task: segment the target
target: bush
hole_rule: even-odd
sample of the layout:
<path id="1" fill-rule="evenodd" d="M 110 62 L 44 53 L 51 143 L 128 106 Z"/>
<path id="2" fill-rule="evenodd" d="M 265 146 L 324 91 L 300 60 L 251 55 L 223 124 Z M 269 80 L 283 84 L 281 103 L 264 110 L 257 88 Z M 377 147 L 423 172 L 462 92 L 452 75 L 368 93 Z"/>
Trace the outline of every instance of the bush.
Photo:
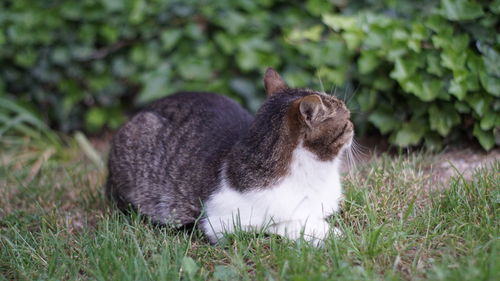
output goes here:
<path id="1" fill-rule="evenodd" d="M 500 100 L 499 37 L 496 32 L 500 1 L 444 0 L 439 3 L 424 0 L 405 3 L 394 1 L 360 1 L 346 6 L 344 1 L 282 1 L 278 0 L 238 1 L 109 0 L 53 1 L 6 0 L 0 6 L 0 94 L 15 98 L 18 104 L 37 112 L 53 127 L 65 132 L 84 128 L 90 132 L 97 132 L 104 128 L 116 128 L 126 119 L 124 114 L 152 100 L 179 90 L 200 90 L 224 93 L 238 100 L 251 110 L 255 110 L 263 98 L 262 73 L 268 65 L 279 69 L 291 85 L 327 90 L 334 85 L 338 93 L 356 89 L 350 106 L 364 113 L 356 115 L 356 122 L 361 131 L 369 130 L 371 124 L 383 134 L 388 134 L 392 143 L 401 146 L 416 145 L 425 140 L 426 145 L 433 147 L 473 134 L 486 150 L 493 147 L 498 136 Z"/>
<path id="2" fill-rule="evenodd" d="M 359 84 L 358 103 L 362 112 L 370 112 L 367 119 L 384 134 L 390 134 L 391 143 L 401 146 L 417 145 L 423 140 L 428 147 L 439 148 L 444 140 L 449 141 L 471 132 L 485 149 L 490 149 L 499 141 L 500 115 L 500 38 L 495 30 L 499 25 L 500 1 L 495 1 L 482 5 L 474 1 L 442 0 L 440 5 L 427 14 L 415 17 L 411 20 L 370 13 L 361 13 L 351 16 L 328 14 L 323 15 L 323 22 L 334 30 L 333 37 L 341 37 L 352 58 L 352 76 Z M 337 73 L 325 68 L 325 76 L 339 77 Z M 349 70 L 345 70 L 342 74 L 347 76 Z"/>

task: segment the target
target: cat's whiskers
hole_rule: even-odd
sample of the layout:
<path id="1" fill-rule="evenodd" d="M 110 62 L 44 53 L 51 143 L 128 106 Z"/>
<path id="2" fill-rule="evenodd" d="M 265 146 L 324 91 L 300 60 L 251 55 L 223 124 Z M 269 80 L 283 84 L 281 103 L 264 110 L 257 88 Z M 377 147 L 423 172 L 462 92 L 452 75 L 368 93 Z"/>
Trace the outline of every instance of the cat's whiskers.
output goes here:
<path id="1" fill-rule="evenodd" d="M 336 92 L 336 86 L 337 85 L 333 84 L 332 85 L 330 88 L 330 92 L 328 94 L 331 96 L 335 96 L 334 93 L 335 90 Z"/>
<path id="2" fill-rule="evenodd" d="M 350 102 L 354 97 L 357 93 L 359 89 L 359 87 L 361 86 L 357 85 L 353 92 L 352 91 L 352 95 L 348 98 L 350 99 L 346 102 L 346 104 Z"/>
<path id="3" fill-rule="evenodd" d="M 318 77 L 320 84 L 321 88 L 321 92 L 323 92 L 324 94 L 325 91 L 323 83 L 320 75 L 318 73 Z"/>
<path id="4" fill-rule="evenodd" d="M 351 144 L 347 150 L 346 148 L 345 157 L 346 161 L 350 171 L 355 167 L 357 163 L 368 157 L 368 153 L 366 152 L 366 148 L 357 142 L 355 138 L 353 138 Z"/>
<path id="5" fill-rule="evenodd" d="M 351 146 L 352 151 L 354 156 L 357 161 L 360 161 L 364 159 L 362 158 L 368 158 L 369 156 L 369 155 L 366 148 L 360 144 L 353 138 L 353 143 Z"/>

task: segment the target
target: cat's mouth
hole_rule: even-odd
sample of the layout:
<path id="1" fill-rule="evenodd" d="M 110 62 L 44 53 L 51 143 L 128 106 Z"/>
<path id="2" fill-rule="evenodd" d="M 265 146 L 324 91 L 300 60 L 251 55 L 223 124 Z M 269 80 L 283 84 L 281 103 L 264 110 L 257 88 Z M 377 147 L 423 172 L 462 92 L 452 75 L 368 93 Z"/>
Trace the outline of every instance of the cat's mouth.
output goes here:
<path id="1" fill-rule="evenodd" d="M 341 141 L 343 145 L 344 144 L 350 141 L 353 135 L 353 124 L 352 122 L 348 120 L 344 125 L 341 130 L 333 139 L 330 144 L 330 145 L 337 142 Z"/>

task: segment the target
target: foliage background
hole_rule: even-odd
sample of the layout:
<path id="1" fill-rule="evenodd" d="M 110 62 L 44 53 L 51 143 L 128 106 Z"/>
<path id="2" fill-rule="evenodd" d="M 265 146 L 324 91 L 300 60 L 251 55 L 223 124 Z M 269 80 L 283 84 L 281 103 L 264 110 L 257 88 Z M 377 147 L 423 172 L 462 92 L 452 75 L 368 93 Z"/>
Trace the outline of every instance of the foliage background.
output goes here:
<path id="1" fill-rule="evenodd" d="M 351 1 L 343 0 L 322 1 L 240 0 L 186 0 L 83 0 L 79 1 L 57 0 L 5 0 L 0 5 L 0 135 L 13 130 L 24 132 L 28 126 L 39 126 L 39 120 L 65 133 L 83 129 L 89 132 L 98 132 L 106 128 L 115 129 L 126 120 L 126 115 L 148 102 L 179 90 L 199 90 L 220 92 L 235 98 L 251 110 L 256 110 L 263 99 L 261 77 L 267 65 L 279 69 L 291 86 L 315 88 L 347 97 L 360 133 L 369 133 L 375 129 L 388 136 L 391 143 L 400 146 L 424 144 L 437 150 L 444 144 L 460 139 L 475 138 L 487 150 L 500 143 L 500 39 L 499 28 L 500 0 L 487 1 L 471 0 L 412 1 L 376 0 Z"/>

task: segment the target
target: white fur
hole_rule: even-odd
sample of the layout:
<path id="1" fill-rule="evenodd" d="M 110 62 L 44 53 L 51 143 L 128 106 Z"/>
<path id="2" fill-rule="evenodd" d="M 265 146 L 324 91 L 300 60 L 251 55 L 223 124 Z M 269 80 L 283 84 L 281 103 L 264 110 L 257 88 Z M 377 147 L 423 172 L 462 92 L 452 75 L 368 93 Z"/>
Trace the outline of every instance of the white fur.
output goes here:
<path id="1" fill-rule="evenodd" d="M 231 233 L 238 229 L 249 231 L 264 231 L 270 233 L 275 233 L 296 240 L 303 236 L 307 240 L 311 241 L 316 244 L 321 243 L 330 230 L 325 218 L 338 210 L 342 192 L 339 170 L 339 156 L 330 162 L 318 160 L 317 156 L 300 145 L 294 151 L 289 174 L 275 185 L 245 192 L 240 192 L 230 186 L 222 174 L 221 188 L 206 201 L 205 206 L 206 218 L 201 223 L 202 228 L 212 242 L 216 242 L 225 233 Z"/>

